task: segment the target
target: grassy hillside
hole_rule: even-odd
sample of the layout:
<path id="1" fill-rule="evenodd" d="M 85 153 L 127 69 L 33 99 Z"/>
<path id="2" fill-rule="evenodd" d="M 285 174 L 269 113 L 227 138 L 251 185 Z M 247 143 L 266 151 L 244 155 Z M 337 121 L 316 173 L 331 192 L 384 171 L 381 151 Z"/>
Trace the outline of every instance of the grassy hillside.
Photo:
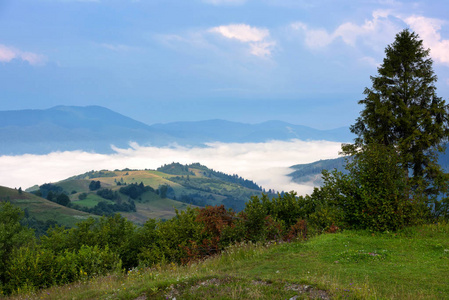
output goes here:
<path id="1" fill-rule="evenodd" d="M 162 266 L 158 265 L 148 269 L 133 269 L 124 274 L 117 274 L 41 291 L 36 294 L 18 296 L 11 299 L 187 299 L 305 299 L 309 298 L 328 299 L 448 299 L 449 289 L 446 278 L 449 271 L 449 224 L 433 224 L 411 228 L 407 228 L 397 233 L 372 233 L 361 231 L 346 231 L 335 234 L 326 234 L 314 237 L 305 242 L 284 243 L 279 245 L 273 242 L 265 245 L 248 244 L 230 247 L 224 254 L 187 266 L 169 265 Z"/>
<path id="2" fill-rule="evenodd" d="M 0 186 L 0 201 L 9 201 L 16 206 L 28 211 L 29 216 L 41 221 L 53 220 L 62 225 L 72 227 L 78 222 L 86 219 L 92 215 L 87 213 L 72 209 L 47 200 L 29 193 L 23 192 L 21 193 L 17 190 Z"/>
<path id="3" fill-rule="evenodd" d="M 67 179 L 53 184 L 70 198 L 71 204 L 80 209 L 93 209 L 100 203 L 114 205 L 114 203 L 132 201 L 135 206 L 136 211 L 117 211 L 135 223 L 142 224 L 149 218 L 168 219 L 175 215 L 175 210 L 182 210 L 190 206 L 219 205 L 223 204 L 227 207 L 238 211 L 243 209 L 246 201 L 252 196 L 262 194 L 262 189 L 255 183 L 235 175 L 229 175 L 209 169 L 199 164 L 183 165 L 174 163 L 162 167 L 157 170 L 131 170 L 127 169 L 110 171 L 109 170 L 93 171 L 71 177 Z M 152 188 L 132 200 L 129 195 L 122 193 L 121 188 L 128 187 L 133 184 L 147 186 Z M 92 181 L 100 182 L 100 190 L 106 189 L 116 194 L 115 199 L 105 199 L 96 194 L 98 190 L 92 190 L 88 187 Z M 47 197 L 47 192 L 43 191 L 43 197 Z"/>

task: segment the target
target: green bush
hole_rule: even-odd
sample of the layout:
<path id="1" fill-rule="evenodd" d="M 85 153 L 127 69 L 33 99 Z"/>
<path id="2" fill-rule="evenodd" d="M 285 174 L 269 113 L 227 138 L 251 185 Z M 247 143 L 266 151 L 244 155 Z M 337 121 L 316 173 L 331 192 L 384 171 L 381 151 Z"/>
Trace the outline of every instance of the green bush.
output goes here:
<path id="1" fill-rule="evenodd" d="M 345 175 L 340 172 L 323 173 L 324 185 L 319 189 L 315 190 L 311 197 L 315 201 L 321 204 L 322 208 L 316 207 L 316 211 L 311 217 L 312 222 L 324 227 L 333 222 L 339 222 L 351 228 L 358 228 L 379 231 L 396 230 L 405 226 L 415 224 L 429 217 L 429 211 L 424 193 L 417 188 L 413 188 L 407 172 L 401 164 L 400 155 L 395 148 L 374 144 L 369 144 L 359 151 L 348 162 L 346 167 L 350 174 Z"/>
<path id="2" fill-rule="evenodd" d="M 117 271 L 121 269 L 121 261 L 117 254 L 113 253 L 108 247 L 102 249 L 97 246 L 87 246 L 83 245 L 79 250 L 73 251 L 65 250 L 64 252 L 57 254 L 52 250 L 43 248 L 39 246 L 31 247 L 22 247 L 14 250 L 8 263 L 6 272 L 8 276 L 7 292 L 19 292 L 24 290 L 32 290 L 57 285 L 64 284 L 98 275 L 104 275 L 113 271 Z"/>

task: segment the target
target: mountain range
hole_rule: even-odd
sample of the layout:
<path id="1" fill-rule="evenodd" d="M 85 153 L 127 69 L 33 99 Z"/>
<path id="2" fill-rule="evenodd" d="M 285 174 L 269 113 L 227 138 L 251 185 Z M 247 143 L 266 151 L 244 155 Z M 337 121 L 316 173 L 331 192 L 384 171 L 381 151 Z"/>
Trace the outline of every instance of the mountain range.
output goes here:
<path id="1" fill-rule="evenodd" d="M 344 142 L 348 142 L 354 139 L 348 128 L 344 127 L 331 130 L 320 130 L 300 125 L 295 125 L 280 121 L 269 121 L 257 124 L 249 124 L 219 120 L 212 120 L 192 122 L 178 122 L 148 125 L 103 107 L 97 106 L 80 107 L 76 106 L 58 106 L 43 110 L 32 110 L 0 111 L 0 155 L 43 154 L 55 151 L 63 151 L 80 150 L 101 153 L 113 153 L 112 145 L 119 147 L 127 147 L 130 142 L 136 142 L 144 146 L 166 146 L 176 144 L 186 146 L 199 146 L 212 142 L 240 143 L 249 142 L 264 142 L 272 140 L 289 140 L 293 139 L 308 140 L 322 140 Z"/>

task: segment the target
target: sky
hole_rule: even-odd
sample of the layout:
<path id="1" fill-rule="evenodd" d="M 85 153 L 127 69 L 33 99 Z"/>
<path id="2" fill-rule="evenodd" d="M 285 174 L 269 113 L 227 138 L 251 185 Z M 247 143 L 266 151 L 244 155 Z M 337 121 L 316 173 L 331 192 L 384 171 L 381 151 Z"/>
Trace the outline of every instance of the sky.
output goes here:
<path id="1" fill-rule="evenodd" d="M 0 0 L 0 110 L 45 109 L 59 105 L 100 105 L 148 124 L 216 119 L 250 123 L 279 120 L 320 129 L 329 129 L 352 125 L 362 109 L 357 103 L 363 96 L 364 89 L 371 86 L 370 76 L 375 76 L 384 56 L 384 48 L 393 42 L 396 34 L 406 28 L 418 33 L 434 62 L 433 67 L 438 78 L 437 94 L 444 99 L 449 99 L 449 2 L 442 0 L 397 1 L 393 0 L 66 0 Z M 115 154 L 105 155 L 80 151 L 51 153 L 44 155 L 0 156 L 0 184 L 12 187 L 23 187 L 56 181 L 91 170 L 123 168 L 154 169 L 164 164 L 174 162 L 188 163 L 199 162 L 211 168 L 253 180 L 267 189 L 295 190 L 302 194 L 311 192 L 312 185 L 294 185 L 286 175 L 291 171 L 290 166 L 338 156 L 340 144 L 323 141 L 295 141 L 229 144 L 214 143 L 202 148 L 159 148 L 130 145 L 129 149 L 115 149 Z"/>
<path id="2" fill-rule="evenodd" d="M 420 35 L 434 60 L 434 69 L 438 77 L 437 94 L 447 100 L 449 95 L 449 3 L 445 0 L 396 1 L 392 0 L 113 0 L 0 0 L 0 110 L 44 109 L 59 105 L 101 105 L 148 124 L 215 119 L 254 123 L 270 120 L 280 120 L 321 129 L 328 129 L 352 125 L 361 108 L 356 102 L 363 98 L 363 90 L 371 85 L 370 76 L 375 75 L 384 55 L 384 48 L 394 41 L 395 34 L 407 27 Z"/>

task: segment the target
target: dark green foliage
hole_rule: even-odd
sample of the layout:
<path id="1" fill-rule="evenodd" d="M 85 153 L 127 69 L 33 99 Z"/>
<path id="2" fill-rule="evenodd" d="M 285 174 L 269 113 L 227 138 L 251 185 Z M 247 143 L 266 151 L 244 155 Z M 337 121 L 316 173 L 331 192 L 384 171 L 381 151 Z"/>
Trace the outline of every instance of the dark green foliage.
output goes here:
<path id="1" fill-rule="evenodd" d="M 117 176 L 115 172 L 105 170 L 97 171 L 93 171 L 93 170 L 80 175 L 79 175 L 68 178 L 67 180 L 76 180 L 89 179 L 96 178 L 109 177 L 113 177 Z"/>
<path id="2" fill-rule="evenodd" d="M 416 34 L 405 29 L 397 35 L 394 43 L 386 48 L 386 57 L 382 65 L 378 69 L 379 75 L 371 78 L 373 86 L 365 90 L 366 98 L 358 102 L 365 106 L 351 131 L 356 134 L 355 144 L 342 146 L 344 154 L 351 155 L 352 160 L 347 163 L 346 168 L 349 174 L 324 172 L 324 184 L 321 189 L 316 189 L 310 198 L 317 203 L 314 214 L 310 216 L 311 221 L 325 226 L 334 221 L 352 228 L 364 228 L 381 231 L 394 230 L 430 219 L 431 215 L 447 215 L 445 211 L 447 199 L 440 199 L 447 190 L 449 176 L 443 172 L 438 163 L 437 153 L 443 150 L 443 142 L 447 141 L 449 134 L 448 124 L 449 112 L 444 100 L 436 96 L 436 77 L 432 69 L 432 61 L 429 57 L 429 50 L 425 50 Z"/>
<path id="3" fill-rule="evenodd" d="M 125 186 L 120 188 L 119 192 L 128 196 L 135 200 L 139 197 L 144 193 L 149 191 L 154 192 L 155 192 L 155 190 L 149 186 L 144 186 L 142 182 L 139 184 L 135 183 L 129 184 Z"/>
<path id="4" fill-rule="evenodd" d="M 176 198 L 174 190 L 170 185 L 166 184 L 162 185 L 160 185 L 156 191 L 156 192 L 162 199 L 169 198 L 173 199 Z"/>
<path id="5" fill-rule="evenodd" d="M 216 179 L 219 181 L 235 184 L 242 186 L 253 190 L 262 191 L 262 188 L 252 181 L 243 178 L 235 174 L 234 175 L 230 175 L 210 169 L 198 163 L 194 163 L 189 165 L 183 165 L 179 163 L 171 163 L 173 164 L 165 165 L 157 169 L 158 171 L 163 172 L 169 174 L 181 176 L 185 176 L 185 178 L 181 177 L 175 177 L 175 180 L 189 181 L 193 179 L 189 176 L 195 176 L 195 173 L 191 170 L 197 170 L 201 171 L 202 175 L 211 179 Z M 199 178 L 195 178 L 196 181 Z"/>
<path id="6" fill-rule="evenodd" d="M 135 212 L 136 210 L 135 202 L 133 200 L 129 199 L 127 200 L 129 201 L 117 201 L 116 203 L 112 204 L 105 201 L 101 201 L 96 205 L 92 208 L 81 207 L 75 206 L 73 207 L 76 209 L 82 210 L 86 212 L 101 216 L 111 216 L 115 214 L 115 212 Z"/>
<path id="7" fill-rule="evenodd" d="M 78 199 L 81 200 L 83 200 L 87 198 L 87 193 L 82 193 L 78 195 Z"/>
<path id="8" fill-rule="evenodd" d="M 67 250 L 57 254 L 53 250 L 39 246 L 27 247 L 22 247 L 14 250 L 11 256 L 6 272 L 8 276 L 8 282 L 6 286 L 6 291 L 11 292 L 21 290 L 31 290 L 56 285 L 64 284 L 99 275 L 105 275 L 109 272 L 120 269 L 120 261 L 117 255 L 109 247 L 101 248 L 97 245 L 93 246 L 82 245 L 79 249 L 71 251 Z"/>
<path id="9" fill-rule="evenodd" d="M 23 216 L 23 212 L 19 208 L 15 207 L 8 202 L 0 202 L 0 290 L 5 285 L 8 280 L 8 276 L 5 270 L 7 265 L 11 258 L 11 252 L 15 249 L 33 242 L 33 231 L 21 225 L 20 221 Z"/>
<path id="10" fill-rule="evenodd" d="M 190 168 L 193 168 L 202 171 L 204 176 L 208 177 L 209 178 L 222 180 L 222 181 L 230 183 L 234 183 L 247 188 L 255 190 L 262 191 L 262 188 L 252 181 L 250 180 L 245 179 L 241 177 L 236 174 L 232 175 L 230 175 L 210 169 L 198 163 L 194 163 L 187 166 Z"/>
<path id="11" fill-rule="evenodd" d="M 96 190 L 97 190 L 101 188 L 101 184 L 100 181 L 91 181 L 89 185 L 89 190 L 93 191 Z"/>
<path id="12" fill-rule="evenodd" d="M 70 203 L 70 199 L 66 194 L 60 193 L 62 194 L 59 194 L 56 198 L 55 202 L 59 204 L 64 206 L 68 206 Z"/>
<path id="13" fill-rule="evenodd" d="M 46 198 L 48 199 L 48 195 L 51 191 L 51 197 L 52 199 L 54 194 L 59 194 L 63 192 L 63 189 L 59 186 L 52 184 L 48 183 L 40 186 L 39 189 L 41 196 L 41 197 Z"/>
<path id="14" fill-rule="evenodd" d="M 423 48 L 422 42 L 416 34 L 406 29 L 396 35 L 395 41 L 385 49 L 386 55 L 382 65 L 378 69 L 379 75 L 371 77 L 373 87 L 365 89 L 366 98 L 358 102 L 365 106 L 355 124 L 350 129 L 358 136 L 355 141 L 355 147 L 372 143 L 381 144 L 385 146 L 394 146 L 400 154 L 400 161 L 404 170 L 412 172 L 412 189 L 422 189 L 427 195 L 436 195 L 447 188 L 447 184 L 440 184 L 448 179 L 443 173 L 437 162 L 437 153 L 443 151 L 443 143 L 448 140 L 449 132 L 448 122 L 449 118 L 449 112 L 444 100 L 436 95 L 436 89 L 435 85 L 437 78 L 432 68 L 432 61 L 429 55 L 430 50 Z M 354 151 L 354 147 L 345 147 L 345 151 L 351 155 Z"/>
<path id="15" fill-rule="evenodd" d="M 96 194 L 99 196 L 105 199 L 112 200 L 118 200 L 120 197 L 117 191 L 113 191 L 110 189 L 101 189 L 96 192 Z"/>
<path id="16" fill-rule="evenodd" d="M 315 213 L 311 217 L 311 221 L 322 222 L 321 226 L 329 227 L 331 223 L 352 228 L 360 228 L 378 231 L 395 230 L 422 221 L 426 216 L 428 209 L 423 200 L 422 194 L 417 191 L 411 191 L 408 174 L 401 166 L 401 158 L 395 148 L 374 144 L 369 144 L 356 154 L 347 165 L 348 175 L 340 172 L 323 172 L 324 184 L 320 189 L 315 190 L 310 199 L 318 204 L 315 209 Z"/>
<path id="17" fill-rule="evenodd" d="M 21 225 L 31 229 L 34 230 L 35 236 L 38 237 L 45 235 L 48 230 L 49 229 L 56 226 L 60 226 L 60 225 L 57 221 L 53 220 L 48 220 L 44 221 L 38 220 L 34 217 L 30 217 L 25 215 L 23 219 L 20 221 Z"/>
<path id="18" fill-rule="evenodd" d="M 157 171 L 162 172 L 167 174 L 178 175 L 195 175 L 193 172 L 189 171 L 189 169 L 187 165 L 183 165 L 179 163 L 173 163 L 175 162 L 171 163 L 172 164 L 162 166 L 157 169 Z"/>

